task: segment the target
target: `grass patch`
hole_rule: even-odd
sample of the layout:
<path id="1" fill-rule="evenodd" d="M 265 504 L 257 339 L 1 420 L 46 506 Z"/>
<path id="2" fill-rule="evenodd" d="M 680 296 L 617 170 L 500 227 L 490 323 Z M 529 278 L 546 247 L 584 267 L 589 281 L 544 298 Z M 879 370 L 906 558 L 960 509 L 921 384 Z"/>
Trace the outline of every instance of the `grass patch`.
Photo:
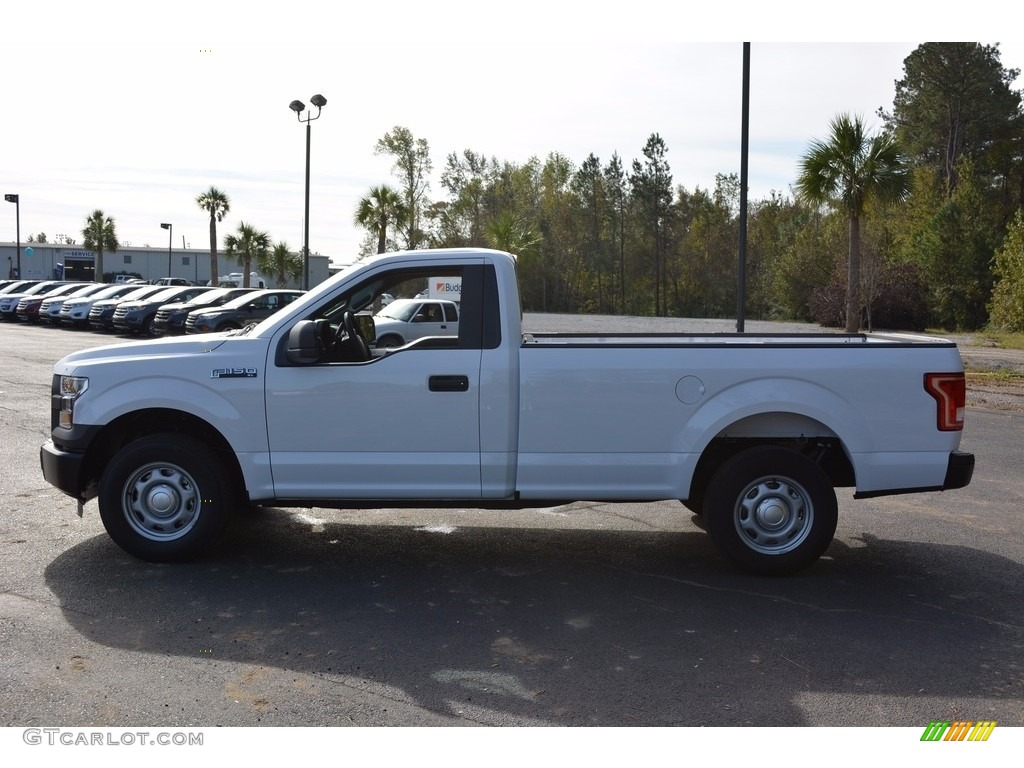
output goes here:
<path id="1" fill-rule="evenodd" d="M 1024 384 L 1024 371 L 1015 370 L 1003 368 L 990 368 L 975 366 L 965 366 L 965 373 L 968 381 L 1002 383 L 1017 383 Z"/>
<path id="2" fill-rule="evenodd" d="M 1024 333 L 1017 333 L 1000 331 L 988 329 L 956 334 L 962 336 L 970 336 L 973 340 L 973 346 L 988 346 L 1006 349 L 1020 350 L 1024 349 Z M 948 331 L 928 331 L 937 335 L 950 334 Z"/>

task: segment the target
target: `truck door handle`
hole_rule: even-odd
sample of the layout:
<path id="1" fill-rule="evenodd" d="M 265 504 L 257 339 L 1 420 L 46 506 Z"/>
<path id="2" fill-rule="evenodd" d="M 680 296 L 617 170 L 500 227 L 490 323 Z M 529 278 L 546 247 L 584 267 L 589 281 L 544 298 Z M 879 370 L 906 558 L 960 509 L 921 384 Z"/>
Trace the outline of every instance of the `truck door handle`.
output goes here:
<path id="1" fill-rule="evenodd" d="M 430 391 L 439 392 L 464 392 L 469 390 L 469 380 L 467 376 L 457 375 L 435 375 L 428 378 L 428 387 Z"/>

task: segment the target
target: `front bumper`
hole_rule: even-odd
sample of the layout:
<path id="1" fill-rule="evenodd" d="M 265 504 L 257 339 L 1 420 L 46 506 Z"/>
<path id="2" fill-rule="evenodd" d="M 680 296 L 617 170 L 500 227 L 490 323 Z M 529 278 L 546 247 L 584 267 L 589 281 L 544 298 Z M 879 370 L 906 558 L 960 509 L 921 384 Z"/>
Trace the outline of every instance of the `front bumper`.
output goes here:
<path id="1" fill-rule="evenodd" d="M 64 451 L 57 447 L 52 440 L 48 440 L 40 449 L 40 459 L 43 476 L 46 481 L 64 493 L 81 501 L 86 500 L 82 492 L 82 472 L 85 457 L 84 453 Z"/>
<path id="2" fill-rule="evenodd" d="M 118 330 L 125 331 L 136 331 L 141 329 L 143 320 L 142 316 L 128 316 L 121 318 L 117 318 L 112 321 L 112 327 Z"/>

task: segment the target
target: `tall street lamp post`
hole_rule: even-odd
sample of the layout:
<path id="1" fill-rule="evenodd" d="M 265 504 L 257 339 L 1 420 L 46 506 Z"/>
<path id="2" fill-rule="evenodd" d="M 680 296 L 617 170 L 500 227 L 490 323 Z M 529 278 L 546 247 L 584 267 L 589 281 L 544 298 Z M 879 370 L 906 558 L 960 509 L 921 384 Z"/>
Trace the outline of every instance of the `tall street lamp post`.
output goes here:
<path id="1" fill-rule="evenodd" d="M 173 228 L 172 223 L 161 223 L 160 227 L 169 231 L 168 260 L 167 276 L 171 277 L 172 244 Z"/>
<path id="2" fill-rule="evenodd" d="M 304 290 L 309 290 L 309 210 L 310 188 L 310 157 L 311 121 L 319 118 L 321 108 L 326 104 L 326 100 L 320 93 L 311 97 L 311 104 L 317 108 L 316 116 L 311 114 L 311 110 L 307 112 L 304 119 L 301 114 L 305 108 L 303 102 L 296 100 L 291 102 L 289 106 L 296 114 L 299 122 L 306 122 L 306 153 L 305 176 L 304 242 L 303 251 L 304 271 L 303 286 Z"/>
<path id="3" fill-rule="evenodd" d="M 16 263 L 17 277 L 21 278 L 21 257 L 20 234 L 20 206 L 18 194 L 4 194 L 5 201 L 14 203 L 16 207 L 16 228 L 17 250 L 17 261 Z"/>

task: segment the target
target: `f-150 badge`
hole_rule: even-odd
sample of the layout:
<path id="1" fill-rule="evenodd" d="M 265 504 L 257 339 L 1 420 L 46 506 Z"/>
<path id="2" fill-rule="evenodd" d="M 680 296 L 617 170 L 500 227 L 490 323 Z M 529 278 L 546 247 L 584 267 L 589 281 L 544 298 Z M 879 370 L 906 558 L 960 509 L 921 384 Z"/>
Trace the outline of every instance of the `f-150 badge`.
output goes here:
<path id="1" fill-rule="evenodd" d="M 257 377 L 258 373 L 256 368 L 220 368 L 211 370 L 211 378 L 248 378 Z"/>

